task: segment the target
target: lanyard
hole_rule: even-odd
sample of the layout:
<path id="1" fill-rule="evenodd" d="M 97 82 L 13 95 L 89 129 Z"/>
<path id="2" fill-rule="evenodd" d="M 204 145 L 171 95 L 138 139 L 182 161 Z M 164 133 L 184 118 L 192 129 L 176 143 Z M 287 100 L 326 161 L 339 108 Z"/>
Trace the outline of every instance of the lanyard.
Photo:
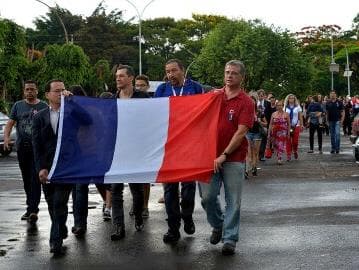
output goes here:
<path id="1" fill-rule="evenodd" d="M 177 96 L 176 92 L 173 86 L 172 85 L 172 90 L 173 96 Z M 183 95 L 183 91 L 184 87 L 183 85 L 180 91 L 179 96 L 182 96 Z"/>

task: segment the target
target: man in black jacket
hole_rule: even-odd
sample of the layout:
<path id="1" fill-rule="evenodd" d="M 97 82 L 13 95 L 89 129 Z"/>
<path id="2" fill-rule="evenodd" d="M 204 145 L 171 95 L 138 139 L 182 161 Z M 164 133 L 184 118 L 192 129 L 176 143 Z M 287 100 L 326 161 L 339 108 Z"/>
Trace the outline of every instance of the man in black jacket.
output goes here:
<path id="1" fill-rule="evenodd" d="M 44 184 L 44 188 L 45 198 L 48 205 L 48 209 L 51 219 L 50 246 L 50 252 L 54 253 L 54 255 L 64 255 L 65 249 L 62 245 L 63 241 L 67 236 L 67 231 L 66 222 L 68 214 L 68 210 L 67 205 L 72 186 L 68 184 L 56 184 L 54 183 L 46 184 L 48 180 L 48 175 L 51 168 L 55 153 L 57 140 L 57 133 L 61 101 L 61 93 L 65 91 L 64 83 L 60 80 L 50 80 L 45 87 L 45 95 L 49 102 L 49 107 L 38 112 L 33 119 L 32 134 L 32 139 L 34 154 L 35 165 L 39 176 L 40 182 Z"/>

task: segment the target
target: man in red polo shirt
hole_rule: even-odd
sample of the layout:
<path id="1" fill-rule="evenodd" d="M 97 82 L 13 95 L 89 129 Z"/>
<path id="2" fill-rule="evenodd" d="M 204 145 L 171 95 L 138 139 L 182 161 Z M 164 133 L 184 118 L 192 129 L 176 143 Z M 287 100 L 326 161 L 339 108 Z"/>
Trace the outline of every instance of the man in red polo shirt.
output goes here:
<path id="1" fill-rule="evenodd" d="M 222 255 L 233 255 L 235 252 L 236 242 L 238 241 L 240 220 L 240 211 L 242 187 L 242 183 L 244 179 L 245 163 L 248 143 L 245 136 L 248 130 L 253 124 L 255 114 L 254 109 L 254 104 L 252 100 L 241 86 L 245 76 L 245 66 L 240 60 L 231 60 L 225 64 L 224 78 L 225 86 L 221 89 L 216 90 L 223 97 L 218 126 L 217 158 L 214 161 L 214 173 L 209 184 L 199 183 L 200 195 L 202 199 L 201 203 L 207 214 L 207 220 L 213 229 L 210 239 L 210 243 L 215 245 L 222 239 L 224 243 L 222 250 Z M 222 183 L 224 187 L 226 207 L 223 214 L 218 197 Z"/>

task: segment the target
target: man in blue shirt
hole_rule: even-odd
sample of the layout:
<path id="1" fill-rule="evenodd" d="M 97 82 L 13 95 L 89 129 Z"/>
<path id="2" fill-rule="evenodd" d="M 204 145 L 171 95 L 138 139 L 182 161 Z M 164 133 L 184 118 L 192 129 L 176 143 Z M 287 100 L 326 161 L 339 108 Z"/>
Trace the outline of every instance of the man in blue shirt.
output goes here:
<path id="1" fill-rule="evenodd" d="M 329 125 L 331 140 L 331 154 L 337 153 L 338 154 L 340 150 L 340 127 L 344 120 L 344 108 L 343 103 L 339 100 L 337 98 L 336 93 L 333 89 L 330 93 L 330 100 L 326 103 L 327 119 Z"/>
<path id="2" fill-rule="evenodd" d="M 187 182 L 181 184 L 181 204 L 179 201 L 179 183 L 164 184 L 164 187 L 166 212 L 168 216 L 168 232 L 163 237 L 163 241 L 166 243 L 174 243 L 178 241 L 180 237 L 179 229 L 181 224 L 181 217 L 184 222 L 184 231 L 188 234 L 193 234 L 195 231 L 195 227 L 192 216 L 194 208 L 194 203 L 196 187 L 196 182 Z M 190 79 L 185 79 L 185 68 L 179 59 L 170 59 L 165 66 L 165 70 L 168 81 L 159 85 L 155 93 L 154 97 L 160 97 L 179 96 L 199 94 L 203 93 L 203 89 L 200 84 Z"/>

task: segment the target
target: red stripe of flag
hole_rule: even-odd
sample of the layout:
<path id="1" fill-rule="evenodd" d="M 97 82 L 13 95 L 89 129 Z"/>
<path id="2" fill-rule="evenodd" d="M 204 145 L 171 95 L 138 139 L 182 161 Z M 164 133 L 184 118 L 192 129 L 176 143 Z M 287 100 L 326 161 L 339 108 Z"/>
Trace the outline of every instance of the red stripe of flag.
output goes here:
<path id="1" fill-rule="evenodd" d="M 213 162 L 216 157 L 217 141 L 217 129 L 221 100 L 220 96 L 214 93 L 200 95 L 177 97 L 170 97 L 169 123 L 167 141 L 165 147 L 164 159 L 161 167 L 158 173 L 157 182 L 167 182 L 189 181 L 198 180 L 208 182 L 213 172 Z"/>

